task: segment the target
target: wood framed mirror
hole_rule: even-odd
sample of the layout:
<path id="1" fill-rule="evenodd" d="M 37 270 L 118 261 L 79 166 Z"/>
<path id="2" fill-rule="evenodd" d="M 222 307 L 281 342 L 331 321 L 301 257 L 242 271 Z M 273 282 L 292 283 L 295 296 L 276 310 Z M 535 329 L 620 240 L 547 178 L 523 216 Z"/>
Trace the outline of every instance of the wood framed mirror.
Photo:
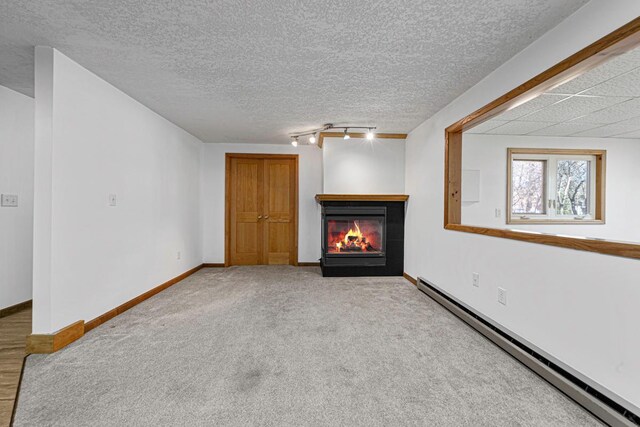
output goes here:
<path id="1" fill-rule="evenodd" d="M 448 127 L 445 131 L 444 229 L 472 233 L 612 255 L 640 259 L 640 224 L 630 224 L 626 235 L 621 224 L 617 235 L 604 233 L 591 237 L 607 227 L 604 220 L 604 190 L 605 186 L 603 160 L 606 154 L 609 168 L 616 167 L 611 156 L 601 149 L 594 157 L 593 168 L 589 169 L 589 159 L 584 157 L 573 159 L 536 157 L 531 159 L 531 169 L 537 168 L 539 177 L 546 173 L 551 184 L 541 180 L 538 198 L 543 198 L 537 211 L 529 206 L 529 210 L 543 217 L 547 211 L 550 217 L 558 218 L 564 213 L 563 221 L 539 220 L 526 224 L 529 215 L 519 215 L 520 221 L 513 221 L 511 211 L 517 212 L 516 207 L 509 204 L 513 194 L 501 193 L 502 206 L 495 202 L 489 210 L 485 205 L 483 213 L 492 212 L 492 221 L 470 220 L 463 212 L 465 205 L 480 204 L 482 190 L 464 190 L 463 176 L 480 180 L 479 167 L 469 169 L 463 163 L 463 135 L 478 134 L 475 153 L 486 152 L 494 140 L 502 144 L 490 157 L 500 158 L 501 164 L 483 165 L 492 176 L 499 176 L 501 185 L 491 184 L 505 193 L 513 190 L 511 168 L 513 160 L 510 153 L 519 150 L 539 155 L 535 151 L 543 147 L 553 154 L 553 150 L 563 151 L 531 137 L 538 135 L 553 135 L 559 129 L 575 131 L 570 140 L 562 141 L 561 148 L 566 150 L 568 142 L 585 141 L 584 145 L 594 144 L 594 140 L 581 136 L 604 134 L 613 126 L 601 118 L 592 118 L 601 104 L 605 107 L 616 106 L 625 113 L 614 119 L 624 119 L 615 123 L 619 128 L 637 122 L 640 129 L 640 108 L 637 117 L 625 119 L 629 112 L 621 109 L 640 106 L 640 79 L 635 79 L 640 73 L 640 17 L 597 41 Z M 638 60 L 614 76 L 629 82 L 629 88 L 619 87 L 611 94 L 599 92 L 607 81 L 602 68 L 610 61 L 623 61 L 632 57 Z M 560 166 L 565 166 L 576 166 L 581 160 L 585 166 L 582 173 L 586 178 L 576 185 L 576 178 L 559 173 Z M 561 208 L 563 192 L 568 194 L 572 184 L 572 195 L 580 191 L 582 204 Z M 626 182 L 619 187 L 626 187 L 630 191 L 627 201 L 639 197 L 631 195 L 640 184 L 640 174 L 637 182 Z M 640 131 L 630 131 L 619 138 L 636 142 L 640 149 Z M 464 201 L 463 191 L 475 194 L 472 202 Z M 578 100 L 591 106 L 597 110 L 581 110 Z M 555 162 L 549 169 L 533 161 Z M 596 84 L 586 89 L 577 87 L 587 81 Z M 559 226 L 572 227 L 570 232 L 553 230 Z M 607 210 L 614 210 L 616 204 L 607 200 Z M 590 182 L 593 201 L 587 199 Z M 536 223 L 548 228 L 533 228 Z M 615 116 L 615 109 L 608 112 L 610 116 Z M 635 236 L 638 242 L 626 241 Z M 591 219 L 574 226 L 584 218 Z M 581 146 L 576 148 L 602 148 Z M 631 169 L 633 165 L 628 161 L 627 166 Z M 617 206 L 625 205 L 623 199 Z"/>

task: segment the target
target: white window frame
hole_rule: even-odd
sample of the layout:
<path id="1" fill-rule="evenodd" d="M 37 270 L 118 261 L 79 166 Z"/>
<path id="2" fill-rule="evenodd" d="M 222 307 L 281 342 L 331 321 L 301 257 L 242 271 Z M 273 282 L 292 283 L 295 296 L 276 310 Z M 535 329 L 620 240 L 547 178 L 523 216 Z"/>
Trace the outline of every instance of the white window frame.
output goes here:
<path id="1" fill-rule="evenodd" d="M 598 156 L 603 159 L 606 152 L 602 150 L 569 150 L 547 149 L 523 149 L 509 148 L 507 162 L 507 223 L 534 224 L 604 224 L 604 215 L 596 212 L 596 200 L 598 196 L 598 173 L 597 166 Z M 556 210 L 557 190 L 556 186 L 557 178 L 557 163 L 564 160 L 585 160 L 590 162 L 588 190 L 588 214 L 579 216 L 573 215 L 557 215 Z M 514 160 L 545 161 L 544 171 L 545 213 L 539 214 L 526 214 L 512 213 L 512 165 Z M 604 196 L 604 187 L 602 187 L 600 196 L 603 204 Z M 604 170 L 601 170 L 602 178 L 604 181 Z"/>

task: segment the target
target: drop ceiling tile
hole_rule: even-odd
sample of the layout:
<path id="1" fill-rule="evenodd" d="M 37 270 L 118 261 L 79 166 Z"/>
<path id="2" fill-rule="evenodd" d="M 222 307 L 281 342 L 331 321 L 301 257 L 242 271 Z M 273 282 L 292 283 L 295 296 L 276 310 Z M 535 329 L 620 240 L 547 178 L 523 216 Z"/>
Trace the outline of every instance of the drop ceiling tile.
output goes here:
<path id="1" fill-rule="evenodd" d="M 565 122 L 546 127 L 530 133 L 530 135 L 545 136 L 568 136 L 572 134 L 594 128 L 601 125 L 587 123 Z"/>
<path id="2" fill-rule="evenodd" d="M 618 122 L 614 124 L 625 125 L 632 125 L 638 127 L 640 127 L 640 116 L 636 116 Z"/>
<path id="3" fill-rule="evenodd" d="M 464 133 L 479 134 L 484 133 L 488 131 L 509 122 L 506 120 L 500 120 L 492 119 L 478 125 Z"/>
<path id="4" fill-rule="evenodd" d="M 493 129 L 487 132 L 487 134 L 506 135 L 524 135 L 529 133 L 554 124 L 550 122 L 535 122 L 513 121 L 508 122 L 508 123 Z"/>
<path id="5" fill-rule="evenodd" d="M 552 94 L 543 94 L 517 107 L 502 113 L 497 117 L 501 120 L 512 120 L 517 119 L 525 115 L 532 113 L 550 105 L 563 100 L 567 98 L 567 96 Z"/>
<path id="6" fill-rule="evenodd" d="M 614 136 L 617 138 L 625 138 L 636 139 L 640 139 L 640 131 L 635 131 L 633 132 L 627 133 Z"/>
<path id="7" fill-rule="evenodd" d="M 610 124 L 633 118 L 640 116 L 640 98 L 633 98 L 624 102 L 613 105 L 601 110 L 576 118 L 573 122 L 603 124 Z"/>
<path id="8" fill-rule="evenodd" d="M 630 98 L 620 97 L 593 97 L 573 96 L 561 102 L 549 106 L 531 114 L 522 117 L 518 120 L 529 121 L 545 121 L 557 123 L 574 119 L 628 100 Z"/>
<path id="9" fill-rule="evenodd" d="M 598 127 L 588 130 L 577 133 L 571 136 L 597 137 L 609 137 L 638 130 L 640 130 L 640 126 L 629 125 L 613 124 Z"/>
<path id="10" fill-rule="evenodd" d="M 607 81 L 615 77 L 628 72 L 640 66 L 640 48 L 628 53 L 614 58 L 560 86 L 550 91 L 552 93 L 575 94 Z"/>
<path id="11" fill-rule="evenodd" d="M 640 115 L 638 116 L 632 117 L 621 122 L 621 123 L 628 124 L 640 125 Z"/>
<path id="12" fill-rule="evenodd" d="M 592 95 L 617 96 L 625 96 L 640 97 L 640 68 L 636 68 L 635 70 L 619 76 L 600 84 L 583 93 L 585 94 Z"/>

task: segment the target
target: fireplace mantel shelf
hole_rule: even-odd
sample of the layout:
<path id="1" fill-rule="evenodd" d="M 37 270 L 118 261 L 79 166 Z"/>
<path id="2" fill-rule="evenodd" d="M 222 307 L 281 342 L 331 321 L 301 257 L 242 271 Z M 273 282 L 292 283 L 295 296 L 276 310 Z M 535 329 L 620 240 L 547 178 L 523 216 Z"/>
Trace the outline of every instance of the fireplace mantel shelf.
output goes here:
<path id="1" fill-rule="evenodd" d="M 406 202 L 410 195 L 396 194 L 318 194 L 314 197 L 318 203 L 328 201 L 369 201 L 392 202 Z"/>

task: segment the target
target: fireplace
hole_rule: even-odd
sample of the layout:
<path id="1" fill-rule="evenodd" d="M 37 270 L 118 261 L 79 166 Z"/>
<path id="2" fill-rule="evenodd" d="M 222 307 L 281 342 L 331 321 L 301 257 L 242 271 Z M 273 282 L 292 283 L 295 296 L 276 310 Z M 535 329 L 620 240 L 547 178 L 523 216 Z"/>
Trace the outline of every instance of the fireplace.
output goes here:
<path id="1" fill-rule="evenodd" d="M 383 195 L 371 196 L 349 195 L 317 195 L 316 198 L 322 206 L 322 249 L 321 267 L 324 276 L 399 276 L 403 275 L 404 251 L 404 217 L 406 196 L 400 195 L 387 196 Z"/>
<path id="2" fill-rule="evenodd" d="M 386 206 L 365 206 L 361 207 L 335 206 L 325 206 L 323 210 L 323 252 L 324 264 L 328 266 L 334 265 L 351 266 L 385 265 L 386 261 L 385 243 L 386 235 Z"/>

